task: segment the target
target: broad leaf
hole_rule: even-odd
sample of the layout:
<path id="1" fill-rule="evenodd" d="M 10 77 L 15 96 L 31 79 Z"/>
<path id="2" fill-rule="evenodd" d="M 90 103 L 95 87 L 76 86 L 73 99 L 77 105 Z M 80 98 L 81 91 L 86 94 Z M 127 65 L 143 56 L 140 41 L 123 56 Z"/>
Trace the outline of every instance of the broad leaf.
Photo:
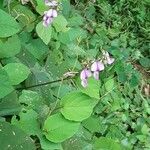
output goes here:
<path id="1" fill-rule="evenodd" d="M 21 111 L 21 106 L 18 101 L 18 96 L 16 91 L 14 91 L 12 92 L 3 98 L 0 102 L 0 116 L 5 116 L 17 114 Z"/>
<path id="2" fill-rule="evenodd" d="M 58 143 L 63 141 L 69 138 L 75 134 L 77 132 L 80 125 L 80 123 L 67 120 L 60 114 L 54 114 L 56 115 L 49 116 L 46 120 L 44 124 L 44 133 L 47 139 L 55 143 Z"/>
<path id="3" fill-rule="evenodd" d="M 0 69 L 0 99 L 4 97 L 10 93 L 14 90 L 13 87 L 12 88 L 10 81 L 9 83 L 9 78 L 7 74 L 4 70 Z"/>
<path id="4" fill-rule="evenodd" d="M 37 105 L 35 104 L 39 104 L 40 98 L 39 94 L 37 92 L 28 90 L 23 90 L 22 93 L 19 98 L 19 102 L 27 105 L 30 107 L 34 107 L 33 108 Z"/>
<path id="5" fill-rule="evenodd" d="M 7 37 L 11 36 L 17 33 L 18 31 L 19 33 L 20 28 L 19 24 L 15 21 L 13 17 L 12 17 L 7 13 L 4 11 L 0 9 L 0 37 L 4 38 Z"/>
<path id="6" fill-rule="evenodd" d="M 68 23 L 64 16 L 60 15 L 57 17 L 56 17 L 53 23 L 53 25 L 55 28 L 57 32 L 64 31 L 66 30 L 66 27 Z"/>
<path id="7" fill-rule="evenodd" d="M 95 102 L 95 100 L 88 96 L 80 92 L 71 92 L 73 93 L 68 94 L 62 98 L 61 102 L 60 103 L 60 104 L 62 108 L 61 107 L 61 112 L 66 119 L 76 121 L 81 121 L 89 117 L 91 114 L 92 113 Z"/>
<path id="8" fill-rule="evenodd" d="M 22 82 L 27 78 L 30 73 L 30 72 L 29 68 L 24 65 L 25 64 L 17 63 L 10 63 L 8 64 L 3 67 L 4 69 L 7 73 L 9 77 L 9 79 L 12 85 L 16 85 Z"/>
<path id="9" fill-rule="evenodd" d="M 39 23 L 38 23 L 36 27 L 36 31 L 38 35 L 43 41 L 46 45 L 50 42 L 51 39 L 52 29 L 51 25 L 50 25 L 47 27 L 44 26 L 42 22 L 41 22 Z"/>
<path id="10" fill-rule="evenodd" d="M 19 53 L 21 48 L 21 44 L 19 39 L 18 36 L 14 35 L 16 36 L 13 36 L 9 38 L 8 39 L 7 41 L 3 42 L 0 41 L 0 58 L 10 57 L 14 56 Z"/>
<path id="11" fill-rule="evenodd" d="M 107 80 L 105 84 L 105 87 L 108 92 L 112 90 L 113 90 L 114 86 L 115 86 L 114 79 L 112 78 L 108 80 Z"/>
<path id="12" fill-rule="evenodd" d="M 92 77 L 88 79 L 88 85 L 85 89 L 81 84 L 81 80 L 79 78 L 77 82 L 79 88 L 81 91 L 82 92 L 86 94 L 91 97 L 98 99 L 100 98 L 99 92 L 100 86 L 101 84 L 99 83 L 101 82 L 96 80 Z"/>
<path id="13" fill-rule="evenodd" d="M 39 14 L 43 15 L 44 12 L 47 8 L 43 0 L 36 0 L 37 3 L 36 10 Z"/>
<path id="14" fill-rule="evenodd" d="M 116 142 L 115 140 L 104 137 L 102 137 L 100 138 L 95 140 L 94 143 L 94 149 L 92 150 L 125 150 L 122 145 Z"/>
<path id="15" fill-rule="evenodd" d="M 82 125 L 91 132 L 94 133 L 95 132 L 99 132 L 100 131 L 101 123 L 99 117 L 92 116 L 82 122 Z"/>
<path id="16" fill-rule="evenodd" d="M 22 112 L 19 114 L 20 120 L 16 120 L 18 119 L 14 116 L 11 121 L 11 123 L 21 129 L 26 133 L 29 135 L 38 135 L 40 132 L 40 127 L 37 120 L 38 119 L 38 115 L 34 110 L 30 109 L 30 110 L 25 111 L 27 112 Z"/>
<path id="17" fill-rule="evenodd" d="M 48 53 L 49 49 L 47 45 L 45 45 L 43 41 L 39 38 L 37 39 L 31 40 L 29 44 L 26 45 L 27 50 L 37 59 L 41 61 L 42 60 L 43 60 Z"/>
<path id="18" fill-rule="evenodd" d="M 36 149 L 34 144 L 30 137 L 21 130 L 14 126 L 6 122 L 0 122 L 0 136 L 1 150 L 7 150 L 5 149 L 10 150 L 34 150 Z"/>

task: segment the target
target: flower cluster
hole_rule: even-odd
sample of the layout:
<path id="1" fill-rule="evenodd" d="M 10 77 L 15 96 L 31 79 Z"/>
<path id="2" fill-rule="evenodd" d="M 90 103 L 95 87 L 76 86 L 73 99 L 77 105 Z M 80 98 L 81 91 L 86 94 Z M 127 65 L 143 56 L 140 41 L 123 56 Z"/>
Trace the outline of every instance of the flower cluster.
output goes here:
<path id="1" fill-rule="evenodd" d="M 58 6 L 58 5 L 57 1 L 53 0 L 54 1 L 45 0 L 45 5 L 51 7 L 49 10 L 44 12 L 43 21 L 43 25 L 46 27 L 48 27 L 53 21 L 56 16 L 57 18 L 58 13 L 56 9 L 54 8 Z"/>
<path id="2" fill-rule="evenodd" d="M 100 71 L 104 70 L 105 69 L 105 65 L 107 64 L 111 65 L 114 61 L 115 59 L 111 57 L 110 56 L 108 52 L 104 51 L 102 51 L 103 56 L 102 59 L 103 60 L 97 60 L 91 65 L 91 69 L 86 69 L 88 68 L 83 69 L 80 74 L 81 84 L 83 87 L 87 87 L 88 83 L 88 81 L 87 81 L 90 76 L 91 78 L 92 74 L 93 76 L 96 80 L 99 80 L 99 75 Z"/>

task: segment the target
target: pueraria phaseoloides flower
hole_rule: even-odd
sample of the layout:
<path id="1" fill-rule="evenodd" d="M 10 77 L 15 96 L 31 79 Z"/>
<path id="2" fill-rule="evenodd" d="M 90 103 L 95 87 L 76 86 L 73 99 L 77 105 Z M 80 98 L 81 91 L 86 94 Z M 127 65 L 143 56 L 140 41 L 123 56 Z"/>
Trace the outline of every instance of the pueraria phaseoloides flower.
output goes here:
<path id="1" fill-rule="evenodd" d="M 115 60 L 114 58 L 110 57 L 109 53 L 106 51 L 102 51 L 104 60 L 104 63 L 107 64 L 111 65 Z"/>
<path id="2" fill-rule="evenodd" d="M 44 26 L 47 27 L 49 26 L 47 25 L 50 25 L 53 21 L 54 18 L 58 16 L 56 15 L 58 15 L 56 10 L 55 9 L 51 9 L 49 10 L 44 12 L 43 23 Z"/>
<path id="3" fill-rule="evenodd" d="M 97 80 L 99 80 L 99 72 L 103 70 L 105 69 L 103 68 L 105 68 L 103 63 L 101 62 L 103 61 L 95 61 L 91 66 L 91 70 L 93 73 L 93 77 Z"/>
<path id="4" fill-rule="evenodd" d="M 115 60 L 114 58 L 110 57 L 109 53 L 106 51 L 102 51 L 102 53 L 103 55 L 101 60 L 98 60 L 94 61 L 94 62 L 91 66 L 91 70 L 87 69 L 87 68 L 82 70 L 80 74 L 81 84 L 84 88 L 85 87 L 88 85 L 88 80 L 87 82 L 88 77 L 91 77 L 93 73 L 93 77 L 97 80 L 99 80 L 99 75 L 100 71 L 104 70 L 105 69 L 105 65 L 107 64 L 111 65 Z"/>
<path id="5" fill-rule="evenodd" d="M 80 74 L 81 84 L 83 87 L 87 87 L 88 83 L 88 78 L 92 76 L 92 74 L 90 70 L 86 68 L 82 70 Z"/>
<path id="6" fill-rule="evenodd" d="M 57 8 L 54 8 L 58 6 L 58 2 L 54 0 L 50 1 L 49 0 L 45 0 L 45 5 L 50 7 L 50 9 L 49 10 L 44 12 L 43 20 L 43 24 L 46 28 L 47 27 L 53 22 L 54 18 L 56 18 L 58 15 Z"/>

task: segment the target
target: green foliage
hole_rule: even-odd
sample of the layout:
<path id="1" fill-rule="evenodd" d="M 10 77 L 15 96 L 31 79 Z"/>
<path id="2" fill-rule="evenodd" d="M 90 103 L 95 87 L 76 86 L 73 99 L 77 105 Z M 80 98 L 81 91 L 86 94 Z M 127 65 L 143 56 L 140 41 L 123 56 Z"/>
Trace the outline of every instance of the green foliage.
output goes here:
<path id="1" fill-rule="evenodd" d="M 125 0 L 106 0 L 88 1 L 82 0 L 78 1 L 72 0 L 57 0 L 58 6 L 52 7 L 46 6 L 44 0 L 1 0 L 0 3 L 0 122 L 0 140 L 1 141 L 0 149 L 9 149 L 18 150 L 22 149 L 29 150 L 35 149 L 40 150 L 126 150 L 130 149 L 141 150 L 150 150 L 150 122 L 149 117 L 150 113 L 149 90 L 149 71 L 150 65 L 149 52 L 149 35 L 150 9 L 148 0 L 139 1 Z M 81 71 L 86 68 L 90 69 L 91 65 L 97 60 L 101 60 L 106 63 L 106 59 L 102 51 L 107 51 L 115 60 L 113 64 L 104 64 L 106 69 L 99 72 L 99 80 L 95 80 L 92 71 L 92 76 L 87 79 L 87 87 L 82 87 L 80 76 Z M 50 9 L 56 9 L 58 14 L 46 28 L 43 24 L 44 19 L 48 17 L 46 12 Z"/>
<path id="2" fill-rule="evenodd" d="M 114 141 L 114 140 L 103 137 L 100 138 L 95 140 L 94 143 L 94 150 L 123 150 L 124 149 L 121 145 Z"/>
<path id="3" fill-rule="evenodd" d="M 95 102 L 96 101 L 91 98 L 79 92 L 74 92 L 76 93 L 72 93 L 68 94 L 62 98 L 61 102 L 60 103 L 61 108 L 62 106 L 61 110 L 60 110 L 64 117 L 69 120 L 76 121 L 81 121 L 89 117 L 91 114 L 92 113 Z"/>
<path id="4" fill-rule="evenodd" d="M 80 80 L 79 78 L 78 84 L 79 88 L 81 91 L 82 92 L 88 95 L 93 98 L 97 99 L 101 98 L 100 97 L 99 93 L 100 95 L 99 91 L 100 85 L 100 81 L 97 81 L 92 78 L 89 78 L 88 81 L 88 87 L 86 88 L 82 87 L 80 81 Z"/>
<path id="5" fill-rule="evenodd" d="M 21 130 L 14 126 L 8 123 L 4 122 L 0 122 L 0 131 L 1 135 L 0 133 L 1 149 L 3 150 L 7 149 L 10 150 L 8 149 L 15 150 L 21 150 L 19 149 L 25 150 L 29 149 L 31 150 L 35 150 L 35 147 L 33 142 L 30 137 Z"/>
<path id="6" fill-rule="evenodd" d="M 1 48 L 0 54 L 0 58 L 11 57 L 12 57 L 19 53 L 21 48 L 21 44 L 19 39 L 18 36 L 15 35 L 7 39 L 7 41 L 3 42 L 0 41 L 0 50 Z"/>
<path id="7" fill-rule="evenodd" d="M 1 88 L 0 93 L 0 98 L 2 98 L 9 94 L 10 93 L 14 90 L 13 87 L 12 88 L 10 81 L 9 83 L 9 78 L 6 72 L 7 71 L 5 71 L 2 69 L 0 69 L 0 90 Z"/>
<path id="8" fill-rule="evenodd" d="M 22 82 L 27 78 L 30 73 L 30 72 L 29 68 L 24 65 L 20 63 L 10 63 L 6 65 L 5 64 L 4 69 L 7 73 L 9 77 L 10 82 L 12 85 L 16 85 Z"/>
<path id="9" fill-rule="evenodd" d="M 52 27 L 50 26 L 46 28 L 43 26 L 42 22 L 41 22 L 39 23 L 38 23 L 36 27 L 36 31 L 38 35 L 43 41 L 46 45 L 50 42 L 51 38 L 52 31 Z"/>
<path id="10" fill-rule="evenodd" d="M 66 19 L 61 15 L 60 15 L 56 18 L 55 19 L 53 23 L 54 26 L 57 32 L 63 31 L 62 32 L 66 30 L 66 27 L 68 23 Z"/>
<path id="11" fill-rule="evenodd" d="M 53 115 L 47 118 L 44 124 L 44 133 L 47 139 L 49 139 L 51 141 L 56 143 L 61 142 L 68 138 L 69 138 L 75 134 L 79 128 L 80 124 L 80 123 L 67 120 L 60 114 L 57 114 Z"/>
<path id="12" fill-rule="evenodd" d="M 18 31 L 19 33 L 20 28 L 18 23 L 15 21 L 13 17 L 10 16 L 12 15 L 10 15 L 4 11 L 0 9 L 0 30 L 1 28 L 0 33 L 0 37 L 3 38 L 11 36 L 17 33 Z"/>

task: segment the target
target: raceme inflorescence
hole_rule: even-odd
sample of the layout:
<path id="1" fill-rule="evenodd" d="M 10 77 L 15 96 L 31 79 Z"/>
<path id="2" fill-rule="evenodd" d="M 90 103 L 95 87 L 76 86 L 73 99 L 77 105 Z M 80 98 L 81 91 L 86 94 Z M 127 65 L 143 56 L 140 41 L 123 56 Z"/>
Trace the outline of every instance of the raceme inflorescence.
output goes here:
<path id="1" fill-rule="evenodd" d="M 97 80 L 99 80 L 99 75 L 100 71 L 104 70 L 105 69 L 105 65 L 109 64 L 110 66 L 115 60 L 115 59 L 111 57 L 110 56 L 108 52 L 106 51 L 102 51 L 102 53 L 103 55 L 101 60 L 97 60 L 93 62 L 90 69 L 86 68 L 83 69 L 80 74 L 81 84 L 83 87 L 87 87 L 88 83 L 88 78 L 92 76 L 93 74 L 93 77 Z"/>
<path id="2" fill-rule="evenodd" d="M 47 27 L 53 22 L 54 18 L 55 18 L 59 15 L 58 14 L 56 7 L 58 6 L 58 2 L 54 0 L 53 1 L 45 0 L 45 5 L 50 7 L 50 9 L 49 10 L 44 12 L 43 20 L 43 24 L 46 28 Z"/>

